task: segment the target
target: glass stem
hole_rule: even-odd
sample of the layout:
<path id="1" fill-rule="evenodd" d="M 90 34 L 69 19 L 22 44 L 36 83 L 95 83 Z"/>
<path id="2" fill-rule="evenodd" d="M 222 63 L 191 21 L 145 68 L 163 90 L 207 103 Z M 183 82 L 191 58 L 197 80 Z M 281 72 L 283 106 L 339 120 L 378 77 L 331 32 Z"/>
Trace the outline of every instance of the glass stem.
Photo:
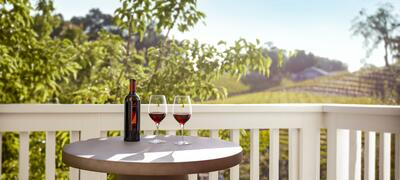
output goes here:
<path id="1" fill-rule="evenodd" d="M 156 129 L 157 127 L 156 132 L 156 139 L 159 135 L 159 123 L 156 123 Z"/>
<path id="2" fill-rule="evenodd" d="M 182 142 L 184 142 L 184 126 L 185 125 L 181 124 L 181 132 Z"/>

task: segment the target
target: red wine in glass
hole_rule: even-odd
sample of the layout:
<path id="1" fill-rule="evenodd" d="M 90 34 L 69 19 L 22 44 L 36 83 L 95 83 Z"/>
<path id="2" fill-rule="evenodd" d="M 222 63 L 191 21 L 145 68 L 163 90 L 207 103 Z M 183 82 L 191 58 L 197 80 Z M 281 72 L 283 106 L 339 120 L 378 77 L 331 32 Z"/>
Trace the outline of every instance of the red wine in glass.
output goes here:
<path id="1" fill-rule="evenodd" d="M 153 112 L 149 113 L 149 115 L 154 122 L 158 124 L 166 117 L 166 113 L 162 112 Z"/>
<path id="2" fill-rule="evenodd" d="M 159 133 L 159 126 L 162 120 L 166 117 L 167 111 L 167 106 L 166 97 L 163 95 L 151 95 L 149 101 L 148 108 L 148 112 L 150 117 L 155 123 L 157 129 L 155 139 L 149 141 L 150 143 L 157 144 L 165 142 L 164 140 L 158 139 Z"/>
<path id="3" fill-rule="evenodd" d="M 174 116 L 174 117 L 179 124 L 183 125 L 190 119 L 191 115 L 192 114 L 186 113 L 176 113 L 172 115 Z"/>
<path id="4" fill-rule="evenodd" d="M 192 108 L 191 103 L 190 96 L 181 96 L 179 95 L 174 97 L 174 102 L 172 112 L 174 113 L 172 113 L 174 117 L 179 124 L 181 128 L 181 140 L 174 143 L 174 144 L 179 145 L 188 145 L 192 143 L 188 141 L 185 141 L 184 136 L 184 128 L 185 124 L 191 117 L 192 112 Z"/>

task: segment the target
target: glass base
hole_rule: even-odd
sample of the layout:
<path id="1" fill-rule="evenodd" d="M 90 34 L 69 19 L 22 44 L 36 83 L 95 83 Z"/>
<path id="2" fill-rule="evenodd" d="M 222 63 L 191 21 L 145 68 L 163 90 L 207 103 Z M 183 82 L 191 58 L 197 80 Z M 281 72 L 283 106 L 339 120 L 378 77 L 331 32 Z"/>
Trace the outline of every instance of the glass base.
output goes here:
<path id="1" fill-rule="evenodd" d="M 173 144 L 178 145 L 190 145 L 191 143 L 192 142 L 184 141 L 180 141 L 176 142 Z"/>
<path id="2" fill-rule="evenodd" d="M 149 142 L 149 143 L 156 144 L 165 143 L 166 141 L 159 139 L 155 138 L 157 139 L 154 139 L 150 141 Z"/>

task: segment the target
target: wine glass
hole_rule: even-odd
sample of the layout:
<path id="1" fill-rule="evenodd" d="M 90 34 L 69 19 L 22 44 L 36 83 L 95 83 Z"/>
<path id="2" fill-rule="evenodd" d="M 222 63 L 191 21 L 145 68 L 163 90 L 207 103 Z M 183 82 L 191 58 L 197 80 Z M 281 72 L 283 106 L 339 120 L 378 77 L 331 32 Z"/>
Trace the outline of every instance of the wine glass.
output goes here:
<path id="1" fill-rule="evenodd" d="M 175 96 L 174 98 L 173 111 L 173 113 L 172 111 L 174 117 L 179 124 L 181 128 L 181 140 L 175 143 L 175 144 L 180 145 L 185 145 L 192 144 L 189 142 L 184 140 L 184 134 L 183 136 L 185 122 L 186 123 L 189 120 L 192 114 L 192 108 L 191 103 L 190 96 Z"/>
<path id="2" fill-rule="evenodd" d="M 159 133 L 159 125 L 162 120 L 166 117 L 167 112 L 167 108 L 166 97 L 163 95 L 151 95 L 148 107 L 148 112 L 151 119 L 155 122 L 157 130 L 155 139 L 151 140 L 150 143 L 157 144 L 166 142 L 164 140 L 158 139 Z"/>

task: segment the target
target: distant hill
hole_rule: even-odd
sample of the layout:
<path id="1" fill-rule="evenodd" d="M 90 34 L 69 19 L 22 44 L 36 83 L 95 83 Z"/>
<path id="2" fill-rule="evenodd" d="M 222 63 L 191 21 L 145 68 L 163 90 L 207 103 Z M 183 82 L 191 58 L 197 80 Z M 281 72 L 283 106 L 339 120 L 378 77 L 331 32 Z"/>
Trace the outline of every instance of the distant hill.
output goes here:
<path id="1" fill-rule="evenodd" d="M 271 91 L 300 92 L 315 93 L 335 95 L 341 96 L 362 97 L 368 97 L 372 96 L 379 97 L 384 97 L 388 95 L 388 93 L 391 94 L 395 93 L 400 94 L 400 68 L 398 65 L 397 67 L 387 68 L 378 68 L 362 70 L 353 73 L 345 72 L 336 73 L 332 75 L 322 77 L 282 86 L 276 87 L 269 89 Z"/>

